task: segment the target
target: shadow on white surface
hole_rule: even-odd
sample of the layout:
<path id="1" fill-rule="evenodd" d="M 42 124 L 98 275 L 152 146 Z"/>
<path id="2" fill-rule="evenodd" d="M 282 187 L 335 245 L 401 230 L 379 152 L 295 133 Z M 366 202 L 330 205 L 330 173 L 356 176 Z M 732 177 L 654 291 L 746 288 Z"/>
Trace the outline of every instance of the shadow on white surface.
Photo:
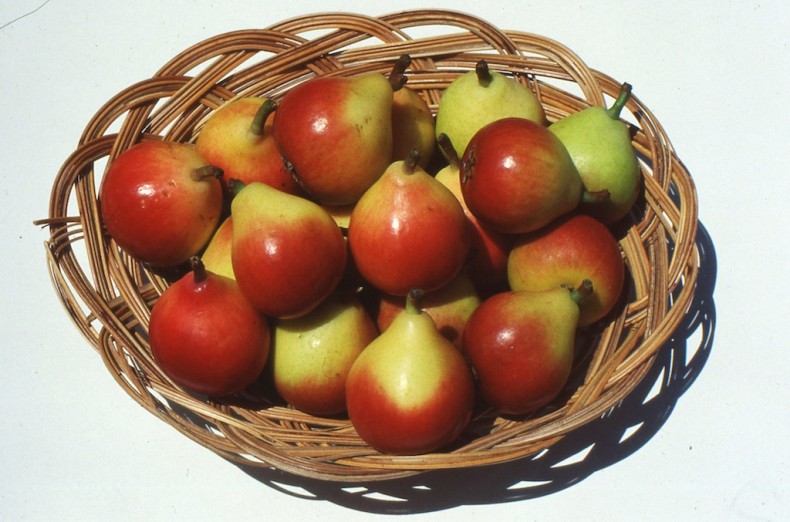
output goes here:
<path id="1" fill-rule="evenodd" d="M 270 487 L 300 498 L 328 501 L 354 510 L 385 514 L 412 514 L 442 510 L 464 505 L 504 503 L 540 497 L 563 490 L 636 452 L 658 432 L 671 414 L 677 402 L 693 383 L 704 367 L 712 349 L 716 319 L 713 297 L 717 271 L 715 251 L 710 236 L 700 222 L 696 239 L 701 259 L 695 294 L 689 311 L 673 335 L 657 354 L 654 364 L 643 380 L 619 405 L 597 420 L 573 431 L 548 449 L 531 457 L 492 466 L 460 470 L 434 471 L 412 477 L 366 484 L 327 482 L 295 476 L 282 471 L 265 468 L 240 468 L 245 472 Z"/>

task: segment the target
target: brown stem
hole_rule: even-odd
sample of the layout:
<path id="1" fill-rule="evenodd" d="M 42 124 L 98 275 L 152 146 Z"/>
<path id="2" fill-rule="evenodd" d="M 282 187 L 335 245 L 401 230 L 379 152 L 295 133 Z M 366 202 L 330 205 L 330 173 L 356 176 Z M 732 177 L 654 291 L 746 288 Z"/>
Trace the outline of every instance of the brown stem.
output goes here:
<path id="1" fill-rule="evenodd" d="M 483 58 L 476 63 L 475 71 L 479 81 L 483 86 L 487 86 L 493 78 L 487 63 Z"/>
<path id="2" fill-rule="evenodd" d="M 422 310 L 419 308 L 419 303 L 424 295 L 424 291 L 419 288 L 412 288 L 408 293 L 406 297 L 405 312 L 412 314 L 421 314 Z"/>
<path id="3" fill-rule="evenodd" d="M 461 160 L 458 154 L 458 152 L 453 145 L 451 139 L 444 133 L 440 133 L 437 137 L 437 143 L 443 155 L 450 165 L 456 168 L 460 169 L 461 164 Z"/>
<path id="4" fill-rule="evenodd" d="M 207 280 L 207 272 L 203 263 L 201 259 L 197 256 L 190 257 L 190 262 L 192 270 L 195 284 L 199 284 Z"/>
<path id="5" fill-rule="evenodd" d="M 393 91 L 398 91 L 406 84 L 408 79 L 405 75 L 405 71 L 411 63 L 411 57 L 407 54 L 402 54 L 393 65 L 388 79 L 392 87 Z"/>
<path id="6" fill-rule="evenodd" d="M 403 167 L 405 172 L 410 174 L 414 172 L 421 158 L 421 153 L 416 147 L 411 149 L 410 153 L 404 161 Z"/>
<path id="7" fill-rule="evenodd" d="M 592 295 L 593 291 L 593 285 L 590 279 L 584 279 L 578 287 L 569 289 L 571 294 L 571 298 L 577 305 L 581 305 L 585 301 Z"/>

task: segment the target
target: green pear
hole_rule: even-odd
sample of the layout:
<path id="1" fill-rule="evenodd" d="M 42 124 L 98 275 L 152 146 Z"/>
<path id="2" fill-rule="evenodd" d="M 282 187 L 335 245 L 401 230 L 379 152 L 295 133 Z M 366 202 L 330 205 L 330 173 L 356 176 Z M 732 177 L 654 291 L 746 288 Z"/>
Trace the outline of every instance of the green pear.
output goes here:
<path id="1" fill-rule="evenodd" d="M 336 292 L 331 295 L 309 314 L 298 318 L 277 320 L 274 324 L 270 358 L 273 383 L 280 396 L 297 409 L 315 415 L 332 415 L 342 413 L 345 409 L 345 383 L 350 368 L 363 349 L 377 336 L 378 332 L 372 318 L 354 294 Z"/>
<path id="2" fill-rule="evenodd" d="M 475 133 L 486 124 L 505 117 L 521 117 L 545 125 L 546 119 L 544 109 L 536 96 L 527 86 L 504 74 L 489 70 L 486 60 L 480 60 L 474 70 L 461 75 L 451 82 L 443 93 L 437 111 L 435 131 L 437 137 L 443 133 L 449 136 L 459 155 L 463 155 L 467 145 Z"/>
<path id="3" fill-rule="evenodd" d="M 439 449 L 456 439 L 469 422 L 475 401 L 474 383 L 469 366 L 460 351 L 440 333 L 430 315 L 420 310 L 416 303 L 421 295 L 421 291 L 413 290 L 408 295 L 405 310 L 398 315 L 384 332 L 365 348 L 353 364 L 346 383 L 346 400 L 349 417 L 359 436 L 372 447 L 382 452 L 397 454 L 419 454 Z"/>
<path id="4" fill-rule="evenodd" d="M 330 214 L 315 202 L 279 190 L 261 182 L 253 182 L 238 190 L 231 203 L 231 215 L 233 219 L 231 258 L 234 275 L 240 289 L 258 310 L 271 317 L 288 318 L 305 315 L 318 306 L 338 285 L 346 270 L 347 248 L 342 232 Z"/>
<path id="5" fill-rule="evenodd" d="M 559 138 L 567 148 L 588 192 L 609 191 L 609 198 L 590 203 L 583 202 L 580 208 L 607 224 L 611 224 L 621 219 L 630 211 L 638 196 L 641 186 L 640 170 L 628 127 L 618 116 L 631 95 L 631 85 L 624 83 L 617 99 L 609 109 L 599 106 L 592 106 L 567 116 L 550 125 L 549 130 Z"/>

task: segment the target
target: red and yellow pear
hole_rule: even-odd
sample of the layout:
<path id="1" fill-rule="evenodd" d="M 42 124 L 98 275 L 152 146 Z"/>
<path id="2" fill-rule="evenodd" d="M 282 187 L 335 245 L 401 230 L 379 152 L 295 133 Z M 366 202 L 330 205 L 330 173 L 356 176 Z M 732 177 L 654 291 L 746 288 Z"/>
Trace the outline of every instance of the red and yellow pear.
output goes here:
<path id="1" fill-rule="evenodd" d="M 567 383 L 573 365 L 575 336 L 579 314 L 579 305 L 591 291 L 591 283 L 585 281 L 576 288 L 559 287 L 541 292 L 507 291 L 489 297 L 477 308 L 468 321 L 464 332 L 462 348 L 474 370 L 482 396 L 492 408 L 504 414 L 517 415 L 532 413 L 545 406 L 557 397 Z"/>
<path id="2" fill-rule="evenodd" d="M 419 297 L 418 290 L 409 293 L 406 309 L 397 316 L 389 327 L 364 349 L 353 364 L 346 383 L 346 399 L 349 418 L 362 440 L 380 452 L 403 455 L 427 453 L 446 446 L 457 438 L 470 420 L 475 400 L 474 382 L 468 364 L 459 350 L 448 340 L 440 334 L 430 316 L 420 310 L 415 302 Z"/>
<path id="3" fill-rule="evenodd" d="M 301 191 L 282 158 L 273 138 L 273 113 L 278 105 L 271 99 L 259 97 L 241 97 L 232 100 L 222 106 L 207 119 L 196 141 L 196 149 L 208 162 L 223 169 L 225 183 L 232 179 L 248 184 L 254 182 L 261 182 L 292 194 L 299 194 Z"/>
<path id="4" fill-rule="evenodd" d="M 303 189 L 311 198 L 328 205 L 341 206 L 354 203 L 384 172 L 391 161 L 393 140 L 391 119 L 393 98 L 392 86 L 384 75 L 372 72 L 348 77 L 326 75 L 313 78 L 291 88 L 280 101 L 275 115 L 273 132 L 276 145 Z"/>
<path id="5" fill-rule="evenodd" d="M 340 229 L 328 212 L 314 202 L 295 195 L 288 194 L 263 183 L 254 182 L 238 190 L 231 203 L 233 226 L 231 257 L 234 274 L 239 287 L 256 308 L 268 316 L 278 318 L 290 318 L 304 315 L 312 310 L 337 287 L 346 269 L 347 251 L 346 241 Z"/>
<path id="6" fill-rule="evenodd" d="M 139 261 L 158 267 L 172 267 L 186 262 L 204 248 L 219 222 L 223 206 L 223 195 L 220 180 L 222 170 L 211 165 L 190 145 L 174 142 L 153 140 L 140 142 L 122 152 L 110 163 L 101 185 L 99 194 L 100 214 L 109 234 L 122 249 Z"/>
<path id="7" fill-rule="evenodd" d="M 514 290 L 543 291 L 563 285 L 572 285 L 584 278 L 591 280 L 594 290 L 581 306 L 579 326 L 587 326 L 604 318 L 614 309 L 620 298 L 624 284 L 625 264 L 622 251 L 616 239 L 609 229 L 595 218 L 584 214 L 571 214 L 542 229 L 516 238 L 508 260 L 508 279 L 510 288 Z"/>
<path id="8" fill-rule="evenodd" d="M 273 383 L 280 396 L 293 407 L 314 415 L 334 415 L 344 412 L 346 407 L 345 390 L 346 379 L 352 365 L 361 352 L 379 334 L 371 317 L 356 297 L 350 293 L 334 292 L 311 312 L 298 318 L 277 320 L 273 326 L 273 341 L 270 359 Z"/>
<path id="9" fill-rule="evenodd" d="M 349 247 L 358 272 L 374 287 L 390 295 L 405 296 L 411 288 L 420 288 L 427 292 L 435 290 L 448 283 L 459 273 L 467 258 L 470 241 L 469 223 L 457 198 L 444 186 L 417 164 L 419 155 L 415 150 L 407 159 L 394 162 L 357 203 L 351 215 L 348 232 Z"/>
<path id="10" fill-rule="evenodd" d="M 167 288 L 153 306 L 149 326 L 149 338 L 153 356 L 164 373 L 177 384 L 191 391 L 212 396 L 225 396 L 240 392 L 254 382 L 262 372 L 269 355 L 271 339 L 267 318 L 258 312 L 243 295 L 233 280 L 207 271 L 199 259 L 195 256 L 192 260 L 192 271 Z"/>

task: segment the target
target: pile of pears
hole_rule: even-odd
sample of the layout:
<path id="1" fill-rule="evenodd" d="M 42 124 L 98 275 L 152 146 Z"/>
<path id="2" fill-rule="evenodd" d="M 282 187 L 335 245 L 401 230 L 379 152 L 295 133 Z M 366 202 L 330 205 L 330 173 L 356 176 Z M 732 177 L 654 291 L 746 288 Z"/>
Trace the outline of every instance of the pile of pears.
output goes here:
<path id="1" fill-rule="evenodd" d="M 347 416 L 362 439 L 379 452 L 406 455 L 436 451 L 460 444 L 474 411 L 489 410 L 508 416 L 534 415 L 553 404 L 569 381 L 578 331 L 602 325 L 614 314 L 623 294 L 625 259 L 611 227 L 629 216 L 641 188 L 641 175 L 628 127 L 618 116 L 631 95 L 627 83 L 611 108 L 590 107 L 550 123 L 538 97 L 520 77 L 491 69 L 485 60 L 447 85 L 435 110 L 407 83 L 408 56 L 401 56 L 387 73 L 365 72 L 351 76 L 319 75 L 295 86 L 278 99 L 240 96 L 213 112 L 197 130 L 194 143 L 174 143 L 149 137 L 112 158 L 100 187 L 99 206 L 108 237 L 124 253 L 157 270 L 182 269 L 152 307 L 149 328 L 150 349 L 165 377 L 190 392 L 211 398 L 233 396 L 264 380 L 283 403 L 315 416 Z"/>

